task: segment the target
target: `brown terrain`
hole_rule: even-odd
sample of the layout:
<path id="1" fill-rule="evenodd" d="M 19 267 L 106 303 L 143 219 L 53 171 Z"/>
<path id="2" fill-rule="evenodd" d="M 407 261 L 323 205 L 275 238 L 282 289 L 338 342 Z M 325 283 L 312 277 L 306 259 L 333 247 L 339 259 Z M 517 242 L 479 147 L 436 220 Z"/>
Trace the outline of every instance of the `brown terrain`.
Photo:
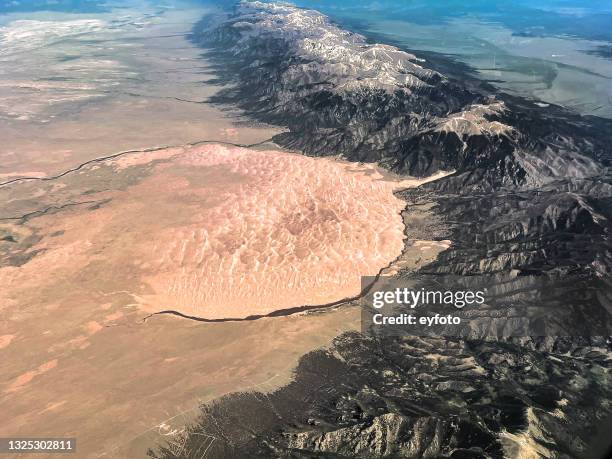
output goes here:
<path id="1" fill-rule="evenodd" d="M 192 143 L 204 140 L 226 141 L 241 144 L 252 144 L 268 139 L 280 129 L 247 123 L 234 113 L 206 104 L 207 99 L 218 91 L 220 87 L 206 83 L 213 77 L 209 62 L 201 57 L 201 50 L 191 44 L 186 36 L 195 22 L 209 11 L 200 7 L 176 1 L 176 9 L 160 11 L 148 5 L 127 0 L 119 10 L 96 14 L 31 13 L 22 17 L 16 14 L 0 18 L 0 183 L 22 176 L 52 176 L 92 159 L 121 151 Z M 2 19 L 9 22 L 3 29 Z"/>
<path id="2" fill-rule="evenodd" d="M 245 123 L 239 115 L 202 103 L 219 89 L 208 84 L 208 63 L 184 36 L 205 11 L 198 9 L 163 12 L 124 9 L 94 16 L 58 15 L 23 22 L 19 16 L 0 31 L 0 139 L 0 418 L 0 436 L 77 437 L 78 457 L 142 457 L 155 438 L 177 434 L 197 415 L 200 404 L 237 390 L 270 391 L 289 381 L 299 356 L 326 345 L 341 332 L 359 328 L 359 310 L 354 302 L 298 314 L 249 320 L 234 320 L 300 306 L 325 304 L 360 294 L 360 276 L 411 268 L 434 256 L 440 248 L 425 242 L 404 241 L 403 202 L 394 196 L 394 189 L 417 185 L 419 180 L 400 180 L 371 166 L 351 164 L 335 159 L 315 159 L 280 151 L 266 142 L 278 129 Z M 154 313 L 166 310 L 223 322 L 204 322 Z"/>
<path id="3" fill-rule="evenodd" d="M 92 164 L 54 180 L 27 180 L 2 188 L 5 216 L 1 227 L 6 267 L 0 271 L 0 280 L 7 288 L 0 295 L 4 304 L 13 305 L 27 301 L 30 307 L 39 307 L 58 297 L 62 303 L 90 301 L 103 302 L 103 298 L 118 295 L 128 299 L 128 304 L 148 313 L 171 309 L 187 315 L 211 319 L 241 318 L 309 304 L 325 304 L 359 294 L 361 275 L 373 275 L 399 255 L 403 246 L 403 226 L 400 212 L 405 204 L 392 194 L 397 182 L 385 180 L 371 167 L 352 165 L 338 161 L 312 158 L 275 151 L 259 151 L 213 144 L 128 154 Z"/>
<path id="4" fill-rule="evenodd" d="M 0 389 L 0 411 L 13 414 L 2 426 L 1 435 L 65 435 L 78 437 L 80 452 L 115 455 L 149 435 L 157 435 L 185 423 L 201 401 L 250 387 L 273 388 L 287 380 L 300 354 L 327 344 L 338 332 L 358 327 L 358 309 L 331 309 L 320 313 L 208 324 L 185 318 L 148 315 L 166 309 L 209 319 L 242 318 L 308 304 L 323 304 L 359 294 L 361 275 L 372 275 L 395 260 L 400 264 L 410 259 L 403 250 L 402 201 L 395 197 L 392 190 L 421 182 L 416 180 L 397 181 L 372 166 L 351 164 L 333 159 L 318 159 L 272 150 L 247 149 L 214 143 L 129 153 L 94 162 L 52 180 L 21 180 L 1 187 L 0 253 L 1 257 L 0 332 L 3 357 L 0 367 L 5 378 Z M 418 242 L 413 248 L 420 258 L 424 247 Z"/>

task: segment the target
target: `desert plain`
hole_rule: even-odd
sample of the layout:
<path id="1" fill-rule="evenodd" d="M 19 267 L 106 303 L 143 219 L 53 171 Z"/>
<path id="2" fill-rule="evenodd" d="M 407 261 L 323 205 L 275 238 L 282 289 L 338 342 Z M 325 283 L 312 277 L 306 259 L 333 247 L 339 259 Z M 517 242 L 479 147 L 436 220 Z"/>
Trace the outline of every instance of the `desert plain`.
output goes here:
<path id="1" fill-rule="evenodd" d="M 360 276 L 382 274 L 422 262 L 441 248 L 424 241 L 409 243 L 402 214 L 405 204 L 393 191 L 423 182 L 394 177 L 370 165 L 351 164 L 336 158 L 312 158 L 281 150 L 268 140 L 280 130 L 247 122 L 240 114 L 205 102 L 220 88 L 209 82 L 208 64 L 186 35 L 205 10 L 197 7 L 173 11 L 122 8 L 99 14 L 57 14 L 36 19 L 5 16 L 0 29 L 0 101 L 0 386 L 0 436 L 76 437 L 80 457 L 142 457 L 154 437 L 175 435 L 197 416 L 199 405 L 234 391 L 269 391 L 289 381 L 300 355 L 329 344 L 340 332 L 359 329 L 359 310 L 350 298 L 360 295 Z M 318 305 L 322 308 L 296 314 L 294 308 Z M 187 317 L 158 313 L 169 310 Z"/>

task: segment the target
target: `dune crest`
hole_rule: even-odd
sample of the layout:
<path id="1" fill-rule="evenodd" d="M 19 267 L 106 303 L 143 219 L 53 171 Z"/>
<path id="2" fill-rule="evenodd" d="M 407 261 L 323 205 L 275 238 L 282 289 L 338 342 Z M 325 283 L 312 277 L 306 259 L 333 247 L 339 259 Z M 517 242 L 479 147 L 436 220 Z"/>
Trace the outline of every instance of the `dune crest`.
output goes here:
<path id="1" fill-rule="evenodd" d="M 142 307 L 151 312 L 168 309 L 204 318 L 239 318 L 304 305 L 323 304 L 359 294 L 360 276 L 374 274 L 400 254 L 403 246 L 403 225 L 399 213 L 405 204 L 391 193 L 398 184 L 384 179 L 370 166 L 357 167 L 340 162 L 269 151 L 258 151 L 214 145 L 207 145 L 178 155 L 175 164 L 192 168 L 206 175 L 200 184 L 179 179 L 163 184 L 179 196 L 200 196 L 191 221 L 183 225 L 163 228 L 151 243 L 138 248 L 141 257 L 147 260 L 144 279 L 154 292 L 142 297 Z"/>
<path id="2" fill-rule="evenodd" d="M 36 255 L 28 263 L 0 271 L 9 288 L 9 296 L 16 300 L 27 292 L 37 296 L 41 289 L 30 290 L 27 286 L 45 284 L 49 292 L 39 301 L 47 303 L 50 295 L 62 305 L 68 301 L 97 301 L 119 293 L 131 297 L 129 304 L 149 313 L 170 310 L 207 319 L 243 318 L 306 305 L 325 304 L 360 294 L 360 276 L 374 275 L 400 255 L 403 248 L 403 223 L 400 214 L 406 203 L 392 193 L 399 187 L 415 186 L 424 180 L 399 180 L 370 165 L 359 165 L 331 159 L 315 158 L 278 151 L 262 151 L 217 144 L 203 144 L 127 154 L 90 165 L 49 185 L 50 194 L 42 189 L 32 191 L 51 198 L 56 207 L 69 196 L 72 202 L 93 203 L 64 208 L 61 213 L 42 215 L 31 222 L 32 231 L 41 239 L 31 250 Z M 88 177 L 105 186 L 93 194 L 89 188 L 79 188 Z"/>

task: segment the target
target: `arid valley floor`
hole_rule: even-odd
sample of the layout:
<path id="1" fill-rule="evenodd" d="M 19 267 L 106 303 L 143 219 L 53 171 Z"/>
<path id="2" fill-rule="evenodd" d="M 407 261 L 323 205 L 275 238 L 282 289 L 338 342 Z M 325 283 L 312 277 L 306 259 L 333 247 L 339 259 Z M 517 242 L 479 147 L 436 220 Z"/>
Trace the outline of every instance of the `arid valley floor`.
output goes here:
<path id="1" fill-rule="evenodd" d="M 612 120 L 608 119 L 610 71 L 608 26 L 612 10 L 557 8 L 534 10 L 523 0 L 517 14 L 494 0 L 481 17 L 467 4 L 456 5 L 458 18 L 437 0 L 421 2 L 298 2 L 201 0 L 17 0 L 0 6 L 0 437 L 76 437 L 78 458 L 272 458 L 566 458 L 602 456 L 612 419 Z M 415 328 L 396 335 L 367 321 L 369 291 L 400 282 L 415 291 L 482 292 L 481 304 L 437 305 L 463 311 L 465 320 L 455 333 L 442 326 L 425 335 Z M 412 306 L 394 305 L 403 316 Z"/>
<path id="2" fill-rule="evenodd" d="M 358 328 L 359 310 L 351 307 L 253 320 L 240 319 L 307 305 L 328 304 L 360 294 L 360 275 L 373 275 L 393 261 L 417 263 L 438 250 L 421 243 L 412 255 L 404 253 L 403 202 L 393 191 L 423 182 L 395 178 L 376 167 L 286 153 L 265 141 L 280 130 L 246 123 L 241 118 L 202 102 L 219 89 L 206 84 L 206 63 L 184 35 L 203 11 L 191 10 L 174 13 L 110 12 L 90 20 L 59 14 L 50 21 L 15 20 L 2 31 L 13 52 L 0 54 L 0 59 L 21 65 L 0 75 L 2 108 L 0 186 L 0 355 L 0 412 L 12 414 L 1 423 L 0 435 L 77 436 L 80 457 L 138 457 L 159 436 L 175 434 L 196 416 L 200 403 L 238 390 L 270 390 L 288 381 L 299 356 L 329 343 L 338 333 Z M 167 310 L 213 321 L 207 323 L 169 315 L 150 315 Z M 34 72 L 46 78 L 27 79 Z M 248 148 L 235 145 L 261 144 Z"/>

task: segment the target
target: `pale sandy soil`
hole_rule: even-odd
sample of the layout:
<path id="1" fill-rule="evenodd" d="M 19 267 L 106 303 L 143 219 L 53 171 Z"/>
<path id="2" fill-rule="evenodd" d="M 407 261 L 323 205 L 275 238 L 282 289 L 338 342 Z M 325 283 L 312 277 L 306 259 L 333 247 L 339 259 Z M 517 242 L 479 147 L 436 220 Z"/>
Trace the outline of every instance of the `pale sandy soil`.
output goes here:
<path id="1" fill-rule="evenodd" d="M 0 236 L 12 239 L 0 242 L 0 281 L 6 288 L 0 291 L 0 412 L 11 413 L 11 419 L 0 426 L 0 435 L 76 435 L 82 457 L 138 457 L 157 435 L 171 434 L 194 417 L 199 401 L 206 401 L 232 391 L 252 389 L 270 390 L 287 381 L 299 356 L 324 345 L 342 331 L 359 328 L 359 309 L 343 308 L 315 314 L 261 319 L 247 322 L 204 323 L 167 316 L 155 316 L 143 321 L 147 314 L 168 308 L 207 318 L 243 317 L 306 304 L 320 304 L 360 293 L 360 275 L 374 274 L 398 257 L 395 265 L 412 256 L 403 250 L 402 202 L 392 194 L 394 189 L 423 182 L 418 180 L 399 180 L 371 166 L 351 164 L 333 159 L 318 159 L 277 151 L 252 150 L 217 144 L 206 144 L 127 154 L 90 165 L 55 180 L 19 182 L 0 188 L 2 218 L 40 211 L 22 219 L 0 221 Z M 432 247 L 416 244 L 412 247 L 429 251 Z"/>
<path id="2" fill-rule="evenodd" d="M 212 76 L 208 63 L 185 35 L 207 11 L 196 4 L 178 2 L 175 9 L 165 10 L 126 0 L 121 9 L 101 14 L 75 14 L 41 13 L 0 17 L 0 152 L 0 182 L 14 177 L 55 175 L 90 159 L 119 151 L 191 143 L 203 140 L 227 141 L 242 144 L 252 144 L 268 139 L 280 130 L 273 127 L 238 125 L 236 115 L 204 103 L 220 88 L 206 83 Z"/>
<path id="3" fill-rule="evenodd" d="M 242 318 L 305 305 L 326 304 L 360 294 L 362 276 L 373 275 L 401 254 L 404 238 L 401 211 L 406 204 L 392 193 L 398 186 L 417 183 L 386 180 L 372 167 L 273 151 L 262 151 L 212 144 L 166 149 L 153 152 L 128 154 L 102 163 L 97 163 L 54 182 L 55 193 L 66 195 L 77 178 L 80 183 L 93 185 L 106 168 L 114 178 L 146 173 L 133 184 L 69 199 L 70 203 L 89 202 L 33 218 L 25 227 L 41 240 L 24 251 L 36 255 L 27 264 L 0 269 L 0 281 L 8 287 L 0 296 L 8 305 L 28 299 L 36 304 L 67 295 L 66 287 L 104 292 L 123 291 L 140 310 L 152 313 L 171 309 L 187 315 L 211 319 Z M 55 194 L 34 190 L 39 203 Z M 13 190 L 32 188 L 33 182 L 25 182 L 25 187 L 13 186 Z M 3 228 L 12 231 L 14 224 Z M 92 203 L 103 203 L 93 209 Z"/>
<path id="4" fill-rule="evenodd" d="M 327 344 L 333 337 L 345 330 L 358 328 L 359 313 L 357 309 L 339 310 L 316 315 L 284 317 L 247 322 L 207 324 L 176 318 L 159 316 L 142 323 L 140 315 L 130 308 L 76 301 L 69 304 L 72 313 L 66 314 L 58 304 L 57 315 L 45 310 L 40 314 L 21 310 L 19 322 L 11 321 L 11 326 L 20 326 L 12 343 L 1 351 L 0 371 L 3 377 L 0 399 L 0 413 L 9 413 L 0 424 L 0 435 L 77 437 L 78 457 L 141 458 L 156 435 L 166 434 L 170 425 L 178 430 L 195 418 L 200 403 L 237 390 L 271 390 L 287 382 L 300 355 Z"/>
<path id="5" fill-rule="evenodd" d="M 373 274 L 397 258 L 383 274 L 414 267 L 434 256 L 440 248 L 428 242 L 403 245 L 402 201 L 393 196 L 393 189 L 419 184 L 418 180 L 402 180 L 375 168 L 328 159 L 314 159 L 277 151 L 245 150 L 228 146 L 201 144 L 128 154 L 91 164 L 58 179 L 23 181 L 0 187 L 0 436 L 77 436 L 79 457 L 140 458 L 158 437 L 178 432 L 198 414 L 198 404 L 237 390 L 272 390 L 288 381 L 299 356 L 325 345 L 342 331 L 359 329 L 359 309 L 352 307 L 244 322 L 203 323 L 169 316 L 144 317 L 166 308 L 207 318 L 243 317 L 306 304 L 322 304 L 359 293 L 361 274 Z M 183 35 L 204 12 L 200 7 L 172 11 L 142 10 L 140 6 L 100 15 L 56 15 L 32 18 L 32 23 L 12 23 L 21 17 L 0 18 L 0 84 L 0 183 L 16 177 L 52 177 L 87 161 L 123 151 L 195 143 L 204 139 L 251 145 L 270 138 L 278 129 L 240 124 L 237 116 L 202 102 L 219 90 L 205 81 L 210 77 L 208 64 Z"/>

